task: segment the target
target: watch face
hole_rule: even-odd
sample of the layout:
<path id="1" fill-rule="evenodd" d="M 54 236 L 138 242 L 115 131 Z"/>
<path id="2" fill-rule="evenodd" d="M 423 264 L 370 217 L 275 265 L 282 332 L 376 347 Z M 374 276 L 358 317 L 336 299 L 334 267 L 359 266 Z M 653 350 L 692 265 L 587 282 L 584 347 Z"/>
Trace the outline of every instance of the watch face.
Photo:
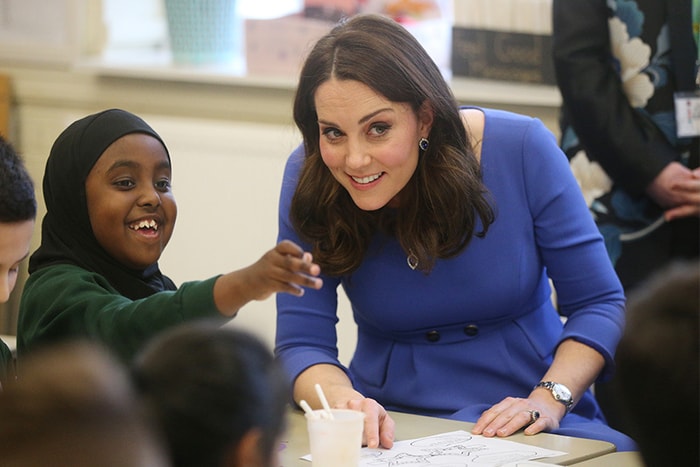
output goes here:
<path id="1" fill-rule="evenodd" d="M 571 398 L 571 394 L 569 390 L 565 387 L 563 385 L 557 384 L 552 388 L 552 389 L 555 395 L 558 400 L 569 401 Z"/>

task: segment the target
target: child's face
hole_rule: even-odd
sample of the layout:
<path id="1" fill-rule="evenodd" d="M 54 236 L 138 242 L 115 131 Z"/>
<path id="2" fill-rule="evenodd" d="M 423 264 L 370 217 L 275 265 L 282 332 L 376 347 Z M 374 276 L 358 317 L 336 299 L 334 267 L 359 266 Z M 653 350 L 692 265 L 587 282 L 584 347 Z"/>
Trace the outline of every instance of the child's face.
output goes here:
<path id="1" fill-rule="evenodd" d="M 20 263 L 29 255 L 30 244 L 34 228 L 35 222 L 33 219 L 30 220 L 8 223 L 0 222 L 0 303 L 7 302 L 12 291 L 16 283 Z"/>
<path id="2" fill-rule="evenodd" d="M 171 167 L 165 149 L 157 139 L 143 133 L 133 133 L 120 138 L 110 145 L 97 161 L 86 179 L 86 193 L 89 218 L 96 239 L 109 254 L 124 265 L 133 269 L 142 270 L 158 261 L 172 234 L 178 210 L 171 189 Z"/>

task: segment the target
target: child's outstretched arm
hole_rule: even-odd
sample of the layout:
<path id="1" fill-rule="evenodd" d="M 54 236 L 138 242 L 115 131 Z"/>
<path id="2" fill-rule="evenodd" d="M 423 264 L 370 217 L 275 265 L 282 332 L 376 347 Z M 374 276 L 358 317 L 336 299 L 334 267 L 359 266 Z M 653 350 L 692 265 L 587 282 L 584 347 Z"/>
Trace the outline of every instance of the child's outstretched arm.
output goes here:
<path id="1" fill-rule="evenodd" d="M 220 276 L 214 287 L 214 300 L 220 312 L 225 316 L 230 317 L 234 316 L 243 305 L 253 300 L 262 300 L 277 292 L 285 292 L 300 296 L 304 293 L 303 287 L 309 287 L 320 290 L 323 281 L 317 277 L 320 273 L 320 267 L 313 262 L 311 254 L 302 250 L 299 246 L 288 240 L 283 240 L 272 249 L 267 252 L 256 262 L 245 268 Z"/>

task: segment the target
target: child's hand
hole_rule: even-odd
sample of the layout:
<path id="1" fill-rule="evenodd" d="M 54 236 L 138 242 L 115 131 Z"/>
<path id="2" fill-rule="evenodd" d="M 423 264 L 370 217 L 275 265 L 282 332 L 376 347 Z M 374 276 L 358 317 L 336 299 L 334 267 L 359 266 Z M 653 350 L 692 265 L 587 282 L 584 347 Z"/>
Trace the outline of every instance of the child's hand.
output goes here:
<path id="1" fill-rule="evenodd" d="M 312 254 L 302 250 L 299 246 L 289 240 L 284 240 L 262 256 L 258 261 L 245 268 L 220 276 L 214 286 L 214 301 L 221 314 L 229 318 L 234 316 L 242 306 L 253 300 L 264 300 L 274 293 L 279 292 L 285 292 L 300 296 L 304 294 L 304 286 L 318 289 L 322 288 L 322 280 L 317 277 L 320 273 L 320 266 L 312 262 Z"/>
<path id="2" fill-rule="evenodd" d="M 252 279 L 259 285 L 258 293 L 254 299 L 261 300 L 276 292 L 285 292 L 300 296 L 304 294 L 304 287 L 320 289 L 323 281 L 317 277 L 320 273 L 320 267 L 314 263 L 311 253 L 305 252 L 296 244 L 288 240 L 283 240 L 251 266 Z"/>

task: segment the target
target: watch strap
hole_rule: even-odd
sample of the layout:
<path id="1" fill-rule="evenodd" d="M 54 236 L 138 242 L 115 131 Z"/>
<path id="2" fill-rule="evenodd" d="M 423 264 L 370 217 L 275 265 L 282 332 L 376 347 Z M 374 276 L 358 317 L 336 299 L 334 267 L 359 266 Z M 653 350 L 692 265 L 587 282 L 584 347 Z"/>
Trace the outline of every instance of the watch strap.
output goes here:
<path id="1" fill-rule="evenodd" d="M 573 399 L 572 394 L 568 387 L 560 383 L 549 381 L 540 381 L 533 389 L 541 387 L 549 390 L 555 400 L 561 403 L 565 406 L 567 414 L 570 411 L 573 405 Z M 564 388 L 569 395 L 569 399 L 563 399 L 559 397 L 555 391 L 556 385 Z"/>

